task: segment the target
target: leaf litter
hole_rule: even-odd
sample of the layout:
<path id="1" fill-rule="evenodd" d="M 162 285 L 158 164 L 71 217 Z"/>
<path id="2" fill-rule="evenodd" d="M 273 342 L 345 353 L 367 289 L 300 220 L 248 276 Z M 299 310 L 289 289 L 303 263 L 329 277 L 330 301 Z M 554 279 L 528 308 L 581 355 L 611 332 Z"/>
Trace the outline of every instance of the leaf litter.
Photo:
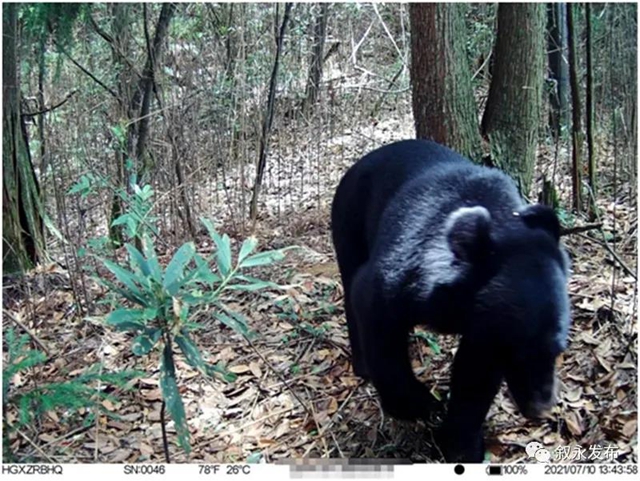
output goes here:
<path id="1" fill-rule="evenodd" d="M 343 293 L 330 239 L 329 210 L 334 188 L 349 164 L 376 145 L 412 135 L 410 117 L 344 132 L 343 137 L 305 145 L 299 136 L 295 147 L 277 144 L 272 147 L 284 160 L 302 162 L 308 170 L 321 167 L 326 188 L 309 188 L 304 198 L 284 203 L 275 162 L 268 163 L 259 221 L 254 232 L 262 249 L 300 245 L 276 266 L 256 268 L 264 278 L 290 287 L 282 291 L 225 294 L 225 303 L 244 314 L 256 336 L 249 345 L 237 332 L 213 320 L 211 313 L 200 314 L 196 341 L 208 362 L 223 362 L 238 378 L 232 383 L 203 378 L 178 355 L 178 389 L 182 397 L 190 431 L 192 452 L 188 456 L 178 449 L 174 424 L 167 422 L 173 462 L 243 462 L 259 455 L 267 462 L 299 457 L 400 458 L 419 462 L 439 460 L 430 425 L 396 421 L 384 415 L 373 387 L 352 375 L 343 305 Z M 590 232 L 564 237 L 573 264 L 569 286 L 573 317 L 569 346 L 558 369 L 561 383 L 559 403 L 543 420 L 532 421 L 522 418 L 504 390 L 498 394 L 486 423 L 487 446 L 492 461 L 514 462 L 526 459 L 524 447 L 531 441 L 541 442 L 549 449 L 566 446 L 614 445 L 618 462 L 637 462 L 637 279 L 624 270 L 604 246 L 602 237 Z M 54 264 L 37 268 L 20 281 L 5 278 L 3 302 L 5 328 L 18 318 L 51 353 L 48 363 L 14 376 L 12 390 L 40 382 L 66 381 L 69 372 L 84 370 L 87 365 L 102 361 L 107 369 L 140 369 L 149 374 L 132 382 L 132 391 L 118 391 L 118 401 L 102 405 L 113 417 L 102 415 L 91 426 L 59 418 L 65 414 L 52 412 L 22 435 L 11 434 L 11 449 L 22 456 L 52 462 L 164 462 L 160 421 L 161 399 L 158 353 L 140 359 L 132 354 L 126 335 L 105 328 L 96 320 L 108 313 L 100 305 L 80 319 L 68 272 Z M 444 404 L 447 398 L 451 361 L 458 340 L 453 336 L 438 336 L 439 353 L 419 335 L 411 340 L 412 364 L 418 376 Z M 603 193 L 598 203 L 603 212 L 605 236 L 615 240 L 616 252 L 635 273 L 637 262 L 637 208 L 633 196 L 616 203 Z M 219 231 L 243 239 L 227 209 L 211 204 L 207 207 L 225 226 Z M 568 171 L 555 180 L 566 203 L 570 195 Z M 103 298 L 103 288 L 87 280 L 93 298 Z M 211 251 L 211 240 L 202 237 L 195 251 Z M 552 163 L 553 154 L 541 149 L 541 165 Z M 318 155 L 325 160 L 320 167 L 310 160 Z M 10 422 L 18 414 L 10 409 L 6 416 Z M 442 419 L 444 408 L 435 414 L 435 423 Z M 319 147 L 323 152 L 311 155 Z"/>

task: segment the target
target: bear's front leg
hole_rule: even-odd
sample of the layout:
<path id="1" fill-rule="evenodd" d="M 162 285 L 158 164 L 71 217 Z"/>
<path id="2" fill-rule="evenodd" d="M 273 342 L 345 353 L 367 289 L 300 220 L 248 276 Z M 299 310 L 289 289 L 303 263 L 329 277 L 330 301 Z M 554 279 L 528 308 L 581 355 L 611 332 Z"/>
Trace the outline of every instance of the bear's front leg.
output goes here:
<path id="1" fill-rule="evenodd" d="M 421 382 L 416 378 L 411 366 L 408 350 L 408 332 L 390 321 L 374 317 L 370 330 L 365 335 L 364 349 L 369 374 L 374 385 L 379 393 L 383 410 L 392 417 L 404 420 L 427 419 L 433 409 L 436 402 L 426 385 Z"/>
<path id="2" fill-rule="evenodd" d="M 447 462 L 470 462 L 481 463 L 484 459 L 483 423 L 493 400 L 499 389 L 502 379 L 499 359 L 488 342 L 473 341 L 463 336 L 454 360 L 450 396 L 446 418 L 437 436 L 439 446 Z"/>
<path id="3" fill-rule="evenodd" d="M 436 402 L 426 386 L 417 380 L 411 366 L 408 349 L 409 326 L 392 316 L 401 309 L 394 310 L 383 298 L 382 293 L 370 279 L 368 266 L 363 266 L 354 280 L 352 303 L 359 334 L 361 347 L 368 374 L 380 397 L 383 410 L 393 418 L 406 420 L 427 419 Z"/>

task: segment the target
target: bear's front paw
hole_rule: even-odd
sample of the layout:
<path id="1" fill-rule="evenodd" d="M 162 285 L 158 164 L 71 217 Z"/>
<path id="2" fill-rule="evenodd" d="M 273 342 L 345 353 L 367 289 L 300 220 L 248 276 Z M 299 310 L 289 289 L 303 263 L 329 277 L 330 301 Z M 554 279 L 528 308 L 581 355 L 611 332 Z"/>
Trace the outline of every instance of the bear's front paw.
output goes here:
<path id="1" fill-rule="evenodd" d="M 442 427 L 436 435 L 436 441 L 447 463 L 463 462 L 466 463 L 482 463 L 484 459 L 485 449 L 482 431 L 478 432 L 474 431 L 465 432 L 461 430 L 452 430 Z"/>
<path id="2" fill-rule="evenodd" d="M 368 371 L 364 362 L 358 358 L 353 358 L 352 363 L 352 368 L 355 375 L 365 381 L 369 381 L 370 377 Z"/>
<path id="3" fill-rule="evenodd" d="M 438 403 L 425 386 L 417 382 L 411 389 L 400 390 L 390 393 L 380 393 L 383 410 L 390 416 L 396 419 L 413 421 L 418 419 L 429 420 L 432 412 Z"/>

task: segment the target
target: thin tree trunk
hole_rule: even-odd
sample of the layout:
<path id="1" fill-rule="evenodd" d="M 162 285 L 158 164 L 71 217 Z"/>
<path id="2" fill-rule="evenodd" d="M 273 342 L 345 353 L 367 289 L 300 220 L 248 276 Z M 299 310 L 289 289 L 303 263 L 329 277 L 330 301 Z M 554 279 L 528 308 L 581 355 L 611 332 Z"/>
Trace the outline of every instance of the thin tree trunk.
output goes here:
<path id="1" fill-rule="evenodd" d="M 259 157 L 257 165 L 257 174 L 253 188 L 252 197 L 250 204 L 250 218 L 255 222 L 257 215 L 257 204 L 266 164 L 266 160 L 268 149 L 268 139 L 270 132 L 273 119 L 275 103 L 275 94 L 277 82 L 277 77 L 284 36 L 289 18 L 290 11 L 292 7 L 292 3 L 286 3 L 283 17 L 279 32 L 276 39 L 276 50 L 274 64 L 270 81 L 269 94 L 262 130 L 262 135 L 260 139 Z"/>
<path id="2" fill-rule="evenodd" d="M 133 97 L 132 88 L 133 79 L 132 72 L 126 63 L 131 39 L 129 14 L 131 5 L 124 3 L 113 3 L 112 8 L 112 59 L 116 74 L 117 93 L 116 116 L 119 122 L 118 127 L 129 122 L 131 115 L 129 108 Z M 125 160 L 129 151 L 129 147 L 126 142 L 121 142 L 125 135 L 123 130 L 121 138 L 116 139 L 117 144 L 114 152 L 116 188 L 111 201 L 111 210 L 109 220 L 109 236 L 113 245 L 121 245 L 123 241 L 123 225 L 114 226 L 113 222 L 124 213 L 122 194 L 128 191 L 129 180 Z"/>
<path id="3" fill-rule="evenodd" d="M 577 62 L 574 17 L 574 5 L 572 4 L 567 7 L 567 23 L 569 46 L 569 63 L 572 103 L 572 193 L 573 207 L 576 212 L 581 212 L 582 206 L 582 194 L 581 190 L 582 174 L 582 149 L 583 135 L 581 123 L 581 107 L 579 93 L 579 83 L 577 71 Z"/>
<path id="4" fill-rule="evenodd" d="M 459 5 L 448 3 L 411 3 L 410 7 L 411 39 L 412 60 L 411 65 L 411 80 L 413 88 L 413 109 L 417 137 L 434 140 L 450 147 L 475 160 L 479 160 L 482 155 L 476 108 L 472 88 L 466 50 L 463 20 Z"/>
<path id="5" fill-rule="evenodd" d="M 594 134 L 594 107 L 593 64 L 593 51 L 592 38 L 593 34 L 591 4 L 586 2 L 586 41 L 587 55 L 586 68 L 587 72 L 586 111 L 587 116 L 586 119 L 587 143 L 588 153 L 588 168 L 589 184 L 592 194 L 590 197 L 589 208 L 591 221 L 595 219 L 595 202 L 597 190 L 596 168 Z"/>
<path id="6" fill-rule="evenodd" d="M 492 163 L 512 176 L 525 196 L 529 193 L 536 158 L 538 134 L 541 111 L 541 96 L 544 70 L 545 9 L 544 4 L 512 4 L 500 3 L 498 9 L 498 30 L 494 54 L 494 71 L 486 107 L 482 121 L 482 133 L 490 142 Z"/>
<path id="7" fill-rule="evenodd" d="M 313 34 L 313 45 L 311 55 L 306 89 L 305 100 L 303 106 L 303 111 L 308 114 L 313 108 L 318 99 L 322 74 L 327 21 L 329 3 L 322 3 L 318 5 L 319 11 L 315 19 Z"/>
<path id="8" fill-rule="evenodd" d="M 43 39 L 40 44 L 40 50 L 38 54 L 38 91 L 37 95 L 38 103 L 38 107 L 41 111 L 45 109 L 44 89 L 46 66 L 45 61 L 46 43 Z M 41 178 L 45 175 L 46 169 L 46 158 L 45 119 L 45 115 L 39 115 L 36 120 L 38 133 L 40 162 L 40 172 Z"/>
<path id="9" fill-rule="evenodd" d="M 148 45 L 148 52 L 147 59 L 139 85 L 133 100 L 133 106 L 132 111 L 137 113 L 139 107 L 137 135 L 136 156 L 138 163 L 139 182 L 143 182 L 144 175 L 149 172 L 151 168 L 150 162 L 145 154 L 149 127 L 149 114 L 154 82 L 154 75 L 157 64 L 161 58 L 162 46 L 166 37 L 168 27 L 175 10 L 175 5 L 171 3 L 164 3 L 158 20 L 152 45 Z M 146 3 L 144 6 L 146 15 Z"/>
<path id="10" fill-rule="evenodd" d="M 235 79 L 235 67 L 238 45 L 237 39 L 238 35 L 237 29 L 234 28 L 234 4 L 230 3 L 228 6 L 229 10 L 227 25 L 227 31 L 225 44 L 226 56 L 226 67 L 225 69 L 227 81 L 233 83 Z"/>
<path id="11" fill-rule="evenodd" d="M 559 138 L 561 131 L 569 125 L 569 80 L 567 56 L 567 33 L 566 12 L 567 4 L 563 2 L 548 4 L 548 26 L 549 34 L 548 47 L 549 67 L 551 78 L 556 82 L 550 94 L 551 113 L 550 118 L 550 126 L 555 137 Z"/>

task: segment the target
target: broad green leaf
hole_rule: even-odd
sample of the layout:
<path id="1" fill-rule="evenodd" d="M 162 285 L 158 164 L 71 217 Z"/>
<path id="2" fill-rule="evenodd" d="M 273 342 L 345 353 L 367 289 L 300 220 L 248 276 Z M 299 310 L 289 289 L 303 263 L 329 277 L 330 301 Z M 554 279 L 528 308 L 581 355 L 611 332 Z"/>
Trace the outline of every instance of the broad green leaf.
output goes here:
<path id="1" fill-rule="evenodd" d="M 143 310 L 139 309 L 117 309 L 109 314 L 105 319 L 107 324 L 111 325 L 120 331 L 139 331 L 144 329 L 144 322 L 146 318 Z"/>
<path id="2" fill-rule="evenodd" d="M 244 315 L 239 312 L 229 309 L 225 308 L 227 314 L 234 319 L 239 323 L 245 327 L 246 331 L 244 334 L 247 338 L 251 339 L 255 337 L 256 333 L 250 330 L 248 326 L 249 325 L 249 321 Z"/>
<path id="3" fill-rule="evenodd" d="M 141 190 L 137 185 L 136 187 L 138 187 L 137 191 L 135 193 L 142 201 L 146 201 L 151 198 L 154 194 L 154 192 L 151 186 L 147 184 L 146 186 L 145 184 Z"/>
<path id="4" fill-rule="evenodd" d="M 176 253 L 167 266 L 163 283 L 163 286 L 171 296 L 175 295 L 179 287 L 179 282 L 183 274 L 185 266 L 190 262 L 195 252 L 195 248 L 194 243 L 190 242 L 183 245 Z"/>
<path id="5" fill-rule="evenodd" d="M 256 254 L 251 256 L 247 258 L 241 263 L 241 267 L 246 268 L 260 266 L 264 265 L 268 265 L 281 260 L 285 258 L 284 252 L 281 250 L 274 250 L 272 251 L 267 251 Z"/>
<path id="6" fill-rule="evenodd" d="M 213 240 L 215 234 L 216 237 L 218 235 L 216 230 L 213 224 L 210 220 L 203 217 L 201 217 L 201 221 L 206 228 L 209 233 L 210 236 Z"/>
<path id="7" fill-rule="evenodd" d="M 245 239 L 242 245 L 238 258 L 238 265 L 242 264 L 242 262 L 247 256 L 253 252 L 257 245 L 258 241 L 254 236 L 250 236 L 249 238 Z"/>
<path id="8" fill-rule="evenodd" d="M 430 337 L 427 341 L 429 345 L 436 355 L 438 355 L 441 353 L 441 349 L 437 341 L 431 338 Z"/>
<path id="9" fill-rule="evenodd" d="M 217 232 L 211 221 L 205 218 L 201 218 L 201 220 L 207 229 L 217 248 L 216 255 L 218 268 L 222 276 L 226 277 L 229 273 L 231 269 L 231 257 L 230 239 L 226 234 L 221 237 Z"/>
<path id="10" fill-rule="evenodd" d="M 181 323 L 184 322 L 188 319 L 189 315 L 189 311 L 190 307 L 188 303 L 182 303 L 182 305 L 180 311 L 180 317 Z"/>
<path id="11" fill-rule="evenodd" d="M 166 407 L 174 421 L 180 445 L 188 454 L 191 450 L 189 443 L 189 432 L 187 424 L 183 402 L 177 386 L 175 367 L 171 345 L 167 344 L 164 349 L 162 359 L 160 384 L 163 397 Z"/>
<path id="12" fill-rule="evenodd" d="M 126 138 L 123 127 L 119 125 L 111 126 L 111 130 L 114 135 L 117 139 L 120 144 L 123 145 L 125 144 Z"/>
<path id="13" fill-rule="evenodd" d="M 74 194 L 78 193 L 83 192 L 89 189 L 90 185 L 90 184 L 89 180 L 87 176 L 84 175 L 80 177 L 80 178 L 75 185 L 72 186 L 67 193 L 70 194 Z"/>
<path id="14" fill-rule="evenodd" d="M 216 274 L 212 272 L 209 265 L 199 254 L 195 254 L 194 259 L 197 267 L 196 267 L 193 279 L 194 282 L 202 282 L 211 285 L 217 282 L 221 282 L 222 278 Z"/>
<path id="15" fill-rule="evenodd" d="M 148 354 L 153 348 L 160 338 L 162 333 L 161 329 L 157 328 L 153 328 L 151 329 L 147 329 L 144 333 L 140 334 L 134 338 L 132 346 L 132 351 L 135 355 L 140 356 Z"/>
<path id="16" fill-rule="evenodd" d="M 154 246 L 149 236 L 145 234 L 142 240 L 143 252 L 148 264 L 151 276 L 158 284 L 162 284 L 162 269 L 158 261 Z"/>
<path id="17" fill-rule="evenodd" d="M 142 292 L 138 284 L 143 280 L 141 277 L 127 270 L 107 259 L 101 259 L 103 263 L 130 292 L 141 299 L 146 299 L 145 293 Z"/>
<path id="18" fill-rule="evenodd" d="M 156 307 L 148 307 L 150 308 L 145 308 L 143 311 L 143 315 L 145 320 L 153 320 L 157 318 L 159 314 L 159 309 Z"/>
<path id="19" fill-rule="evenodd" d="M 195 344 L 191 339 L 186 330 L 182 329 L 180 333 L 174 337 L 176 342 L 190 365 L 201 372 L 206 372 L 206 365 L 202 357 L 200 352 Z"/>
<path id="20" fill-rule="evenodd" d="M 151 272 L 147 261 L 137 248 L 131 244 L 127 243 L 126 242 L 125 246 L 128 252 L 133 265 L 135 265 L 144 276 L 150 276 Z"/>
<path id="21" fill-rule="evenodd" d="M 131 215 L 127 213 L 121 215 L 112 221 L 111 226 L 112 227 L 119 226 L 117 225 L 127 224 L 131 219 Z"/>
<path id="22" fill-rule="evenodd" d="M 109 289 L 110 291 L 118 293 L 119 295 L 128 300 L 137 304 L 147 307 L 151 304 L 149 301 L 136 295 L 131 292 L 116 285 L 105 279 L 97 277 L 94 277 L 95 280 Z"/>
<path id="23" fill-rule="evenodd" d="M 217 262 L 221 275 L 226 277 L 231 271 L 232 259 L 230 240 L 227 234 L 225 233 L 219 241 L 219 247 L 216 253 Z"/>
<path id="24" fill-rule="evenodd" d="M 194 283 L 203 282 L 211 286 L 215 281 L 220 282 L 222 278 L 211 272 L 209 267 L 199 255 L 196 253 L 194 257 L 197 267 L 192 269 L 185 274 L 180 281 L 173 285 L 174 291 L 176 292 L 184 286 Z"/>
<path id="25" fill-rule="evenodd" d="M 218 375 L 225 381 L 230 383 L 234 382 L 237 378 L 236 374 L 228 371 L 225 366 L 222 362 L 218 362 L 216 365 L 208 364 L 206 366 L 206 372 L 211 376 Z"/>
<path id="26" fill-rule="evenodd" d="M 422 339 L 426 341 L 429 346 L 434 352 L 436 355 L 440 354 L 441 350 L 440 346 L 434 336 L 428 333 L 423 332 L 419 331 L 414 333 L 413 336 Z"/>
<path id="27" fill-rule="evenodd" d="M 218 312 L 213 315 L 217 319 L 226 326 L 241 334 L 245 336 L 249 334 L 249 329 L 246 324 L 239 320 L 227 315 L 223 312 Z"/>
<path id="28" fill-rule="evenodd" d="M 211 293 L 204 293 L 200 291 L 194 291 L 196 292 L 182 294 L 180 297 L 181 301 L 186 304 L 199 305 L 209 303 L 214 301 L 215 299 Z"/>
<path id="29" fill-rule="evenodd" d="M 56 237 L 63 242 L 63 243 L 68 244 L 69 242 L 66 237 L 62 235 L 62 234 L 57 228 L 54 224 L 50 217 L 45 213 L 44 212 L 42 217 L 45 225 L 50 232 Z"/>

